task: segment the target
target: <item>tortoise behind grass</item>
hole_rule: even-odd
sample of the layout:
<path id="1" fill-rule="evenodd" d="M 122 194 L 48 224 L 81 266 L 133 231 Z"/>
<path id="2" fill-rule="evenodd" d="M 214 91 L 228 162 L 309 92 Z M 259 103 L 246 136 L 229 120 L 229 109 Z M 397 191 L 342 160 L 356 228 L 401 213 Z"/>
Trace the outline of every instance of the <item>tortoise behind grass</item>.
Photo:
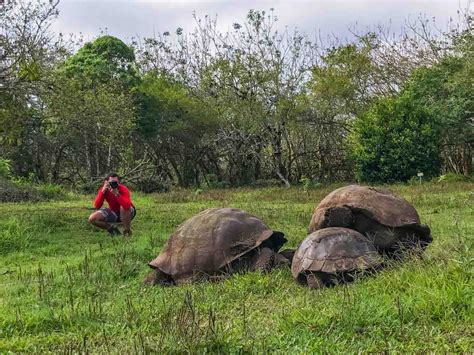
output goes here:
<path id="1" fill-rule="evenodd" d="M 297 250 L 293 258 L 291 270 L 293 276 L 299 283 L 306 284 L 311 288 L 320 288 L 324 286 L 337 284 L 342 282 L 351 281 L 356 273 L 365 270 L 373 270 L 379 267 L 382 263 L 382 259 L 373 245 L 373 243 L 364 236 L 356 231 L 346 228 L 329 227 L 325 229 L 319 230 L 309 235 L 301 244 Z"/>
<path id="2" fill-rule="evenodd" d="M 289 264 L 288 260 L 276 252 L 286 241 L 283 233 L 272 230 L 258 218 L 239 209 L 227 208 L 215 208 L 203 211 L 184 222 L 169 239 L 157 258 L 151 261 L 148 265 L 155 270 L 145 278 L 145 284 L 179 284 L 197 281 L 201 279 L 212 278 L 244 270 L 267 270 L 279 264 Z"/>
<path id="3" fill-rule="evenodd" d="M 344 227 L 353 229 L 367 236 L 374 244 L 378 250 L 392 257 L 401 257 L 404 251 L 411 250 L 423 251 L 432 240 L 429 227 L 422 224 L 415 208 L 404 199 L 395 195 L 388 190 L 379 188 L 354 185 L 350 185 L 336 190 L 327 195 L 316 208 L 312 217 L 309 228 L 309 233 L 328 227 Z"/>

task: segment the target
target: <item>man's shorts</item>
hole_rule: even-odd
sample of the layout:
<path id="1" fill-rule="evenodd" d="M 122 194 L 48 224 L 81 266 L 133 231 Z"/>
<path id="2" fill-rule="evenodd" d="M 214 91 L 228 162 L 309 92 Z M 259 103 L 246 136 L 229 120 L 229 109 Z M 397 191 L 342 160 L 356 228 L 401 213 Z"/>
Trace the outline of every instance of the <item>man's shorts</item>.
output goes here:
<path id="1" fill-rule="evenodd" d="M 120 217 L 117 213 L 108 208 L 102 208 L 98 210 L 104 217 L 105 221 L 111 223 L 117 223 L 121 222 Z M 136 210 L 132 205 L 131 207 L 131 219 L 133 220 L 136 214 Z"/>

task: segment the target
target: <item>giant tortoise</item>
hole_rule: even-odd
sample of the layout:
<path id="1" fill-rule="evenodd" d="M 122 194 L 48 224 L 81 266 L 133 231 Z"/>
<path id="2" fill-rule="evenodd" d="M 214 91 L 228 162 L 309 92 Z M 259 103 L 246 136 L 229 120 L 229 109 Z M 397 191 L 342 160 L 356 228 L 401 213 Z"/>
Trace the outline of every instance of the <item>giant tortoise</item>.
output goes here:
<path id="1" fill-rule="evenodd" d="M 327 285 L 332 285 L 343 282 L 352 280 L 355 274 L 364 270 L 374 270 L 381 266 L 382 259 L 371 241 L 363 235 L 353 229 L 334 227 L 330 227 L 312 233 L 301 243 L 293 258 L 291 270 L 293 276 L 299 283 L 306 284 L 311 288 L 320 288 Z"/>
<path id="2" fill-rule="evenodd" d="M 309 233 L 328 227 L 344 227 L 353 229 L 367 236 L 374 244 L 378 250 L 392 257 L 398 257 L 403 255 L 403 251 L 414 249 L 421 252 L 432 240 L 429 227 L 421 223 L 418 213 L 413 206 L 404 199 L 395 195 L 391 191 L 379 188 L 355 185 L 349 185 L 335 190 L 326 196 L 315 209 L 309 227 Z"/>
<path id="3" fill-rule="evenodd" d="M 233 208 L 212 208 L 201 212 L 182 223 L 171 236 L 158 256 L 148 264 L 153 270 L 145 280 L 145 284 L 179 284 L 193 282 L 201 279 L 210 278 L 215 279 L 225 275 L 244 270 L 268 270 L 278 264 L 289 264 L 288 260 L 277 252 L 286 241 L 283 232 L 273 231 L 262 220 L 244 211 Z"/>

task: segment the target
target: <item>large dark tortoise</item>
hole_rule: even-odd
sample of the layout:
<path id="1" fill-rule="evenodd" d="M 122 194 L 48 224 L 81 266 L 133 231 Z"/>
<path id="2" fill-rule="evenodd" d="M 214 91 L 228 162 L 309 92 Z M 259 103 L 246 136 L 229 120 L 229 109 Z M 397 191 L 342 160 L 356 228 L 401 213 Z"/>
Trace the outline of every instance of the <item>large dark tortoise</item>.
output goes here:
<path id="1" fill-rule="evenodd" d="M 222 276 L 241 271 L 268 270 L 279 264 L 289 264 L 289 260 L 277 253 L 281 246 L 287 241 L 282 232 L 272 230 L 260 219 L 244 211 L 233 208 L 215 208 L 205 210 L 185 221 L 178 228 L 171 236 L 158 256 L 148 264 L 154 270 L 145 280 L 145 284 L 182 284 L 208 278 L 218 278 Z"/>
<path id="2" fill-rule="evenodd" d="M 412 205 L 402 198 L 385 189 L 379 188 L 355 185 L 349 185 L 335 190 L 326 196 L 315 209 L 309 227 L 309 233 L 328 227 L 344 227 L 353 229 L 367 236 L 374 244 L 379 251 L 393 257 L 402 256 L 404 251 L 411 250 L 423 251 L 432 240 L 429 227 L 421 223 L 418 213 Z"/>
<path id="3" fill-rule="evenodd" d="M 347 281 L 352 281 L 355 274 L 365 270 L 374 270 L 381 265 L 382 259 L 371 241 L 363 235 L 356 231 L 346 228 L 330 227 L 312 233 L 303 241 L 297 250 L 293 258 L 291 270 L 293 276 L 299 283 L 306 284 L 311 288 L 320 288 L 324 286 L 336 284 Z"/>

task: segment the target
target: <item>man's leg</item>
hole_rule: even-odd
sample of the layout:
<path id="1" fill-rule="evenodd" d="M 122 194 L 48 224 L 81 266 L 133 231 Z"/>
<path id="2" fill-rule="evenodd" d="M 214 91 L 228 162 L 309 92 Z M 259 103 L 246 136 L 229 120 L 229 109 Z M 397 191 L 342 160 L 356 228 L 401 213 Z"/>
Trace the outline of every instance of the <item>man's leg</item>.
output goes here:
<path id="1" fill-rule="evenodd" d="M 120 220 L 122 221 L 123 225 L 123 233 L 126 234 L 131 235 L 131 215 L 132 209 L 125 210 L 123 207 L 120 207 Z"/>
<path id="2" fill-rule="evenodd" d="M 99 211 L 97 211 L 90 215 L 89 219 L 89 223 L 101 229 L 107 230 L 111 236 L 115 235 L 120 234 L 119 230 L 115 226 L 113 223 L 117 221 L 117 215 L 108 209 L 102 209 Z"/>
<path id="3" fill-rule="evenodd" d="M 97 211 L 96 211 L 89 216 L 89 223 L 101 229 L 103 229 L 108 230 L 111 226 L 112 228 L 112 224 L 106 221 L 105 218 L 105 217 L 101 212 Z"/>

